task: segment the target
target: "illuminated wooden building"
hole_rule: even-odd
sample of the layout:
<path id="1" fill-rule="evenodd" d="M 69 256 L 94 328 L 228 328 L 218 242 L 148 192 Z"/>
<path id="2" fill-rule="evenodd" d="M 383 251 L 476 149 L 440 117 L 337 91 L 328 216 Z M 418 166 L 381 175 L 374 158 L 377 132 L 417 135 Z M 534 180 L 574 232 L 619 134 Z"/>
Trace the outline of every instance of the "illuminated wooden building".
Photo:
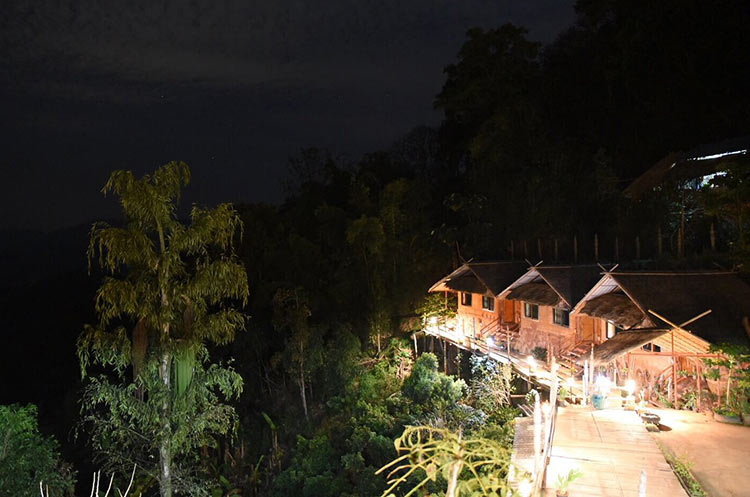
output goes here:
<path id="1" fill-rule="evenodd" d="M 688 389 L 716 389 L 717 385 L 705 384 L 701 378 L 702 359 L 710 356 L 709 345 L 722 343 L 749 344 L 748 321 L 750 314 L 750 288 L 736 273 L 715 271 L 671 272 L 622 271 L 605 273 L 601 279 L 578 303 L 573 310 L 574 315 L 587 317 L 605 324 L 595 328 L 592 357 L 583 356 L 579 360 L 593 359 L 593 365 L 612 375 L 625 375 L 636 380 L 640 386 L 651 390 L 658 388 L 663 397 L 668 391 L 670 400 L 676 400 L 678 393 Z"/>
<path id="2" fill-rule="evenodd" d="M 466 263 L 430 287 L 430 292 L 448 292 L 456 294 L 458 303 L 456 311 L 456 319 L 446 325 L 446 332 L 454 334 L 456 339 L 464 343 L 467 339 L 480 340 L 508 329 L 515 323 L 512 305 L 508 306 L 498 295 L 510 284 L 525 272 L 528 266 L 525 262 L 511 261 L 499 261 L 495 262 L 472 262 Z"/>
<path id="3" fill-rule="evenodd" d="M 512 346 L 513 350 L 520 354 L 529 354 L 536 348 L 545 349 L 548 354 L 563 355 L 575 350 L 581 342 L 590 343 L 592 337 L 586 335 L 585 328 L 570 313 L 576 304 L 592 287 L 601 278 L 602 268 L 597 265 L 550 265 L 544 266 L 538 265 L 528 269 L 526 273 L 513 282 L 500 294 L 500 298 L 507 302 L 506 308 L 514 307 L 514 322 L 519 323 L 519 333 Z"/>

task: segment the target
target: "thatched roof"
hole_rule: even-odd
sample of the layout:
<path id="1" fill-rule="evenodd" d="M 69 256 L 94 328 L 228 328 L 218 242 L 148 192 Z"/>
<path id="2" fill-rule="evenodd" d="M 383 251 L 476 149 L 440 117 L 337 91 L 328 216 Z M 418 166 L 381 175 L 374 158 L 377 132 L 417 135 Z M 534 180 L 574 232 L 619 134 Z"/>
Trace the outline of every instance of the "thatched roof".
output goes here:
<path id="1" fill-rule="evenodd" d="M 686 180 L 697 178 L 723 170 L 728 162 L 740 160 L 746 161 L 750 159 L 750 135 L 699 146 L 687 152 L 671 153 L 649 168 L 637 178 L 625 189 L 624 193 L 633 198 L 638 198 L 667 181 Z"/>
<path id="2" fill-rule="evenodd" d="M 521 285 L 511 290 L 505 299 L 528 302 L 534 304 L 546 306 L 558 306 L 561 302 L 560 296 L 545 282 L 539 282 L 537 281 Z"/>
<path id="3" fill-rule="evenodd" d="M 594 347 L 594 354 L 593 365 L 606 364 L 625 354 L 630 351 L 639 348 L 670 331 L 666 329 L 660 329 L 656 330 L 647 330 L 629 331 L 618 333 L 612 338 Z M 581 364 L 590 357 L 588 355 L 584 355 L 576 361 Z"/>
<path id="4" fill-rule="evenodd" d="M 564 301 L 566 307 L 571 308 L 598 282 L 601 277 L 602 269 L 597 265 L 574 265 L 572 266 L 537 266 L 535 269 L 549 285 Z"/>
<path id="5" fill-rule="evenodd" d="M 430 288 L 429 292 L 450 291 L 472 293 L 496 296 L 527 271 L 527 263 L 515 261 L 496 261 L 494 262 L 472 262 L 466 263 L 450 274 L 437 282 Z"/>
<path id="6" fill-rule="evenodd" d="M 750 316 L 750 286 L 732 272 L 615 272 L 608 274 L 644 313 L 652 310 L 678 325 L 710 309 L 711 313 L 685 326 L 687 330 L 709 342 L 715 344 L 727 342 L 748 344 L 750 341 L 743 325 L 743 318 Z M 648 316 L 653 322 L 659 321 L 656 317 Z"/>
<path id="7" fill-rule="evenodd" d="M 512 300 L 524 301 L 536 304 L 571 309 L 600 278 L 601 268 L 595 265 L 578 265 L 574 266 L 536 266 L 529 268 L 527 272 L 506 289 L 501 295 L 505 298 Z"/>
<path id="8" fill-rule="evenodd" d="M 624 294 L 620 292 L 612 292 L 592 299 L 586 302 L 580 312 L 582 314 L 604 319 L 612 322 L 624 329 L 628 329 L 640 324 L 648 317 Z"/>

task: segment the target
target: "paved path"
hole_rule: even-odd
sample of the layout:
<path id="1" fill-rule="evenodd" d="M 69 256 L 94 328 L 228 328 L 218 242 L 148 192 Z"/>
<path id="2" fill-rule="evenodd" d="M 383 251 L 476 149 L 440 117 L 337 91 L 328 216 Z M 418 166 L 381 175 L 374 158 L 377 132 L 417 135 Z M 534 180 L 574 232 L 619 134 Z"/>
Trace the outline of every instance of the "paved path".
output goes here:
<path id="1" fill-rule="evenodd" d="M 596 410 L 574 406 L 558 410 L 557 426 L 547 476 L 548 495 L 553 496 L 558 474 L 567 474 L 571 468 L 579 468 L 584 475 L 570 485 L 570 495 L 577 497 L 638 497 L 641 470 L 645 470 L 647 478 L 647 497 L 683 497 L 687 496 L 656 443 L 634 412 L 617 409 Z"/>
<path id="2" fill-rule="evenodd" d="M 685 411 L 679 411 L 668 409 L 649 409 L 662 417 L 660 422 L 671 430 L 652 434 L 654 438 L 662 443 L 673 453 L 679 457 L 692 463 L 691 471 L 710 497 L 750 497 L 750 427 L 718 423 L 706 415 Z"/>

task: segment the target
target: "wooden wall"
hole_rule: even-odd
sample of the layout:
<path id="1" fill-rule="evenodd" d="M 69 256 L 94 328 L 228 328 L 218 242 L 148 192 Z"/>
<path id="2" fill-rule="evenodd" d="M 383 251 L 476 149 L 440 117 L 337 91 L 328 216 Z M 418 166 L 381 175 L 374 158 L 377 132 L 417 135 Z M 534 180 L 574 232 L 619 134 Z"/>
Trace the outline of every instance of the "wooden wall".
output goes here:
<path id="1" fill-rule="evenodd" d="M 461 304 L 462 297 L 460 292 L 458 295 L 458 302 L 457 315 L 463 328 L 463 332 L 465 336 L 474 336 L 474 333 L 478 333 L 486 326 L 501 317 L 503 306 L 501 300 L 495 299 L 495 311 L 490 311 L 482 309 L 482 294 L 472 294 L 472 306 L 465 306 Z"/>
<path id="2" fill-rule="evenodd" d="M 541 347 L 550 350 L 550 346 L 555 354 L 572 344 L 575 334 L 575 323 L 571 317 L 570 326 L 561 326 L 553 322 L 553 306 L 539 306 L 539 319 L 535 320 L 524 316 L 523 307 L 523 302 L 517 301 L 515 305 L 516 314 L 520 320 L 520 335 L 513 347 L 520 353 L 529 354 L 536 347 Z"/>

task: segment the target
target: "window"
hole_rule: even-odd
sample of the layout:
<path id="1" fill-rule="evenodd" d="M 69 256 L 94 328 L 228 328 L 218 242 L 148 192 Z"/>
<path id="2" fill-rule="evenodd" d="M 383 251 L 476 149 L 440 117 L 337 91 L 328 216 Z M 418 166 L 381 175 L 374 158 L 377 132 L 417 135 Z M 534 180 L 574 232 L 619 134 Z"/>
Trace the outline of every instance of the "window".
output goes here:
<path id="1" fill-rule="evenodd" d="M 469 306 L 469 308 L 472 304 L 472 295 L 473 294 L 469 293 L 462 292 L 461 297 L 461 304 L 464 306 Z"/>
<path id="2" fill-rule="evenodd" d="M 553 308 L 553 323 L 562 326 L 569 326 L 569 311 L 563 309 Z"/>
<path id="3" fill-rule="evenodd" d="M 524 316 L 535 320 L 539 320 L 539 306 L 535 304 L 524 303 Z"/>
<path id="4" fill-rule="evenodd" d="M 607 339 L 614 337 L 616 334 L 622 332 L 623 330 L 622 328 L 616 325 L 612 322 L 608 321 L 607 324 L 606 331 L 606 335 Z"/>
<path id="5" fill-rule="evenodd" d="M 482 309 L 490 311 L 494 311 L 495 309 L 495 301 L 494 297 L 490 297 L 484 296 L 482 298 Z"/>
<path id="6" fill-rule="evenodd" d="M 661 352 L 661 347 L 652 343 L 648 343 L 642 346 L 643 350 L 651 352 Z"/>

